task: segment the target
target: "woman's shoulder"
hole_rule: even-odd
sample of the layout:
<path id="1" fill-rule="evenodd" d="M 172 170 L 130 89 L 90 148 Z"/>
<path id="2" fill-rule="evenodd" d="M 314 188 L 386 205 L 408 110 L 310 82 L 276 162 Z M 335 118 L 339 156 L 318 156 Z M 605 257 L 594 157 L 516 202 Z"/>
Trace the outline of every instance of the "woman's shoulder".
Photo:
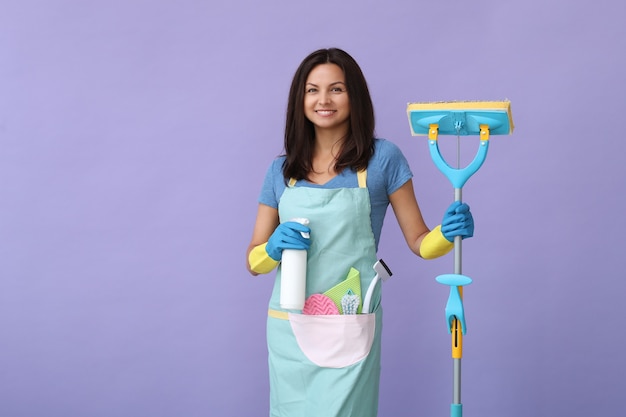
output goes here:
<path id="1" fill-rule="evenodd" d="M 399 150 L 399 147 L 393 142 L 384 138 L 375 138 L 374 145 L 375 143 L 375 149 L 378 150 L 387 150 L 385 151 L 394 150 Z"/>
<path id="2" fill-rule="evenodd" d="M 266 187 L 270 187 L 274 188 L 280 186 L 280 184 L 284 184 L 283 167 L 284 162 L 286 158 L 284 155 L 275 157 L 269 164 L 266 170 L 264 182 Z"/>
<path id="3" fill-rule="evenodd" d="M 282 176 L 282 171 L 284 163 L 286 157 L 285 155 L 281 155 L 274 158 L 271 162 L 268 168 L 268 174 L 274 175 L 278 175 Z"/>
<path id="4" fill-rule="evenodd" d="M 387 160 L 388 159 L 394 159 L 399 157 L 403 157 L 401 149 L 394 143 L 386 139 L 382 138 L 375 138 L 375 152 L 373 157 L 379 159 Z"/>
<path id="5" fill-rule="evenodd" d="M 272 160 L 272 166 L 277 166 L 281 168 L 283 164 L 286 159 L 286 155 L 279 155 Z"/>
<path id="6" fill-rule="evenodd" d="M 407 160 L 399 147 L 392 142 L 384 139 L 376 139 L 376 144 L 375 153 L 369 164 L 373 171 L 385 179 L 387 193 L 390 194 L 412 177 L 412 173 Z"/>

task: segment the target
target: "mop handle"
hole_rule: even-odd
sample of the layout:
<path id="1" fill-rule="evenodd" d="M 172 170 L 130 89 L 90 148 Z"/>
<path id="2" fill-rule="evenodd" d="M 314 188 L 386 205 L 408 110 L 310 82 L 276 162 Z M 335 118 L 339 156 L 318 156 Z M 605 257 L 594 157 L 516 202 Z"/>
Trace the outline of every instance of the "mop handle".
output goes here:
<path id="1" fill-rule="evenodd" d="M 446 309 L 446 315 L 451 336 L 452 354 L 454 369 L 453 400 L 451 407 L 451 417 L 462 417 L 463 409 L 461 401 L 461 373 L 462 345 L 463 335 L 467 332 L 463 304 L 463 286 L 471 283 L 471 279 L 462 275 L 462 236 L 456 236 L 454 240 L 454 274 L 441 276 L 436 279 L 441 283 L 450 285 L 450 294 Z M 484 162 L 487 154 L 489 142 L 489 125 L 480 124 L 480 144 L 477 152 L 472 162 L 465 168 L 460 168 L 460 145 L 457 152 L 459 168 L 453 168 L 446 162 L 441 154 L 438 144 L 438 124 L 430 124 L 428 132 L 431 157 L 437 167 L 448 179 L 454 188 L 455 201 L 462 202 L 462 188 L 472 175 L 477 172 Z"/>

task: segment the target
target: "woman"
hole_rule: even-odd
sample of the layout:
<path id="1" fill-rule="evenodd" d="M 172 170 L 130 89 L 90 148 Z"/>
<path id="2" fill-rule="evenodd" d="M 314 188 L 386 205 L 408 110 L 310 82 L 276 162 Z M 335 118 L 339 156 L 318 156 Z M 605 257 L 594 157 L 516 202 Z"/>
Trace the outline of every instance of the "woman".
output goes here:
<path id="1" fill-rule="evenodd" d="M 289 94 L 284 143 L 285 155 L 274 160 L 267 172 L 260 198 L 256 222 L 248 251 L 248 269 L 254 275 L 270 272 L 280 263 L 283 249 L 308 249 L 306 297 L 323 293 L 344 281 L 351 271 L 358 271 L 361 288 L 366 289 L 375 277 L 376 253 L 386 209 L 390 203 L 409 247 L 417 256 L 429 259 L 444 255 L 452 249 L 454 236 L 471 237 L 473 233 L 473 220 L 467 204 L 453 203 L 446 211 L 442 225 L 430 231 L 424 222 L 414 193 L 409 165 L 397 146 L 374 136 L 374 112 L 366 81 L 358 65 L 350 55 L 339 49 L 321 49 L 306 57 L 295 73 Z M 306 315 L 280 308 L 281 270 L 279 266 L 270 302 L 267 329 L 270 372 L 270 417 L 350 417 L 373 417 L 377 416 L 382 312 L 380 305 L 380 283 L 376 284 L 370 310 L 353 315 Z M 307 218 L 310 222 L 308 227 L 290 219 Z"/>

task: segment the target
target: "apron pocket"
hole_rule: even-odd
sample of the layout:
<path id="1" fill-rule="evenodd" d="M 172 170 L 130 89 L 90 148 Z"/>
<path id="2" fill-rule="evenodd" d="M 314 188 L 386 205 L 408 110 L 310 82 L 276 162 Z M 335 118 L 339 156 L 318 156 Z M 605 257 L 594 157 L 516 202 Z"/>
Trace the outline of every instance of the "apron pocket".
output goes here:
<path id="1" fill-rule="evenodd" d="M 371 349 L 375 334 L 376 326 L 376 314 L 338 315 L 306 315 L 290 313 L 288 315 L 291 327 L 298 345 L 306 357 L 312 362 L 320 367 L 333 368 L 343 368 L 354 364 L 366 358 Z"/>

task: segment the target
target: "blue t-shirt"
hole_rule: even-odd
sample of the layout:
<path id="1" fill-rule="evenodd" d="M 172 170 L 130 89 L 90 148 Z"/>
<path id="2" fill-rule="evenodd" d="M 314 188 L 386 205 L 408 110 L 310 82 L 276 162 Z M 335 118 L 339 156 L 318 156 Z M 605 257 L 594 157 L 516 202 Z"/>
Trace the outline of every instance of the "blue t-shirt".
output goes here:
<path id="1" fill-rule="evenodd" d="M 375 152 L 369 162 L 367 170 L 367 187 L 369 192 L 371 205 L 371 222 L 377 249 L 384 219 L 389 202 L 389 196 L 412 178 L 412 173 L 406 159 L 399 148 L 393 143 L 383 139 L 375 139 Z M 259 199 L 259 203 L 278 209 L 278 203 L 286 187 L 282 170 L 285 157 L 283 156 L 275 159 L 268 169 L 266 175 Z M 311 183 L 305 180 L 296 181 L 296 186 L 305 187 L 330 189 L 341 188 L 358 188 L 358 182 L 356 172 L 351 169 L 346 169 L 323 185 Z"/>

